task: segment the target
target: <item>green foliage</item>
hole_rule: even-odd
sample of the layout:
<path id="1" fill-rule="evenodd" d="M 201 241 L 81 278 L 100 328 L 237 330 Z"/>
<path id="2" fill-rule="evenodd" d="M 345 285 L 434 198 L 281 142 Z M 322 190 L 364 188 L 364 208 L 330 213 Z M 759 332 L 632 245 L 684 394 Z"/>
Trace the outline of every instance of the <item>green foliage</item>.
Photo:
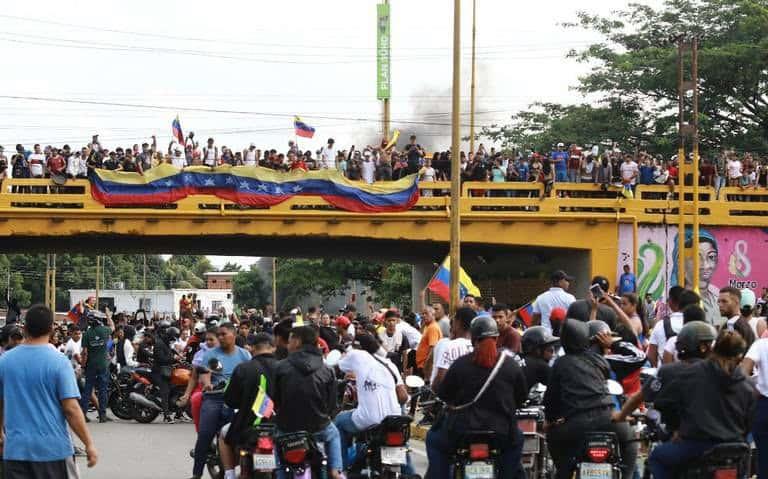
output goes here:
<path id="1" fill-rule="evenodd" d="M 325 299 L 348 292 L 348 280 L 358 280 L 363 282 L 374 294 L 377 301 L 385 304 L 410 305 L 411 281 L 410 265 L 398 264 L 383 264 L 369 261 L 336 259 L 287 259 L 278 261 L 277 274 L 278 295 L 281 307 L 291 307 L 314 293 Z"/>
<path id="2" fill-rule="evenodd" d="M 702 35 L 699 51 L 700 135 L 703 150 L 733 147 L 739 150 L 767 152 L 768 145 L 768 0 L 668 0 L 658 9 L 632 2 L 627 9 L 603 16 L 580 12 L 575 23 L 565 25 L 571 28 L 580 28 L 599 34 L 603 39 L 579 51 L 572 51 L 570 57 L 591 66 L 590 72 L 579 80 L 577 90 L 598 100 L 597 106 L 534 105 L 531 112 L 523 112 L 513 116 L 510 125 L 490 128 L 482 134 L 514 146 L 548 148 L 556 141 L 573 141 L 584 144 L 610 139 L 625 146 L 647 146 L 653 150 L 669 154 L 677 147 L 677 36 Z"/>
<path id="3" fill-rule="evenodd" d="M 244 309 L 252 307 L 263 307 L 269 300 L 269 291 L 267 287 L 266 282 L 262 274 L 255 265 L 252 265 L 249 271 L 241 271 L 233 278 L 233 296 L 235 304 Z"/>
<path id="4" fill-rule="evenodd" d="M 242 265 L 235 263 L 227 262 L 221 269 L 220 271 L 225 272 L 239 272 L 244 271 Z"/>

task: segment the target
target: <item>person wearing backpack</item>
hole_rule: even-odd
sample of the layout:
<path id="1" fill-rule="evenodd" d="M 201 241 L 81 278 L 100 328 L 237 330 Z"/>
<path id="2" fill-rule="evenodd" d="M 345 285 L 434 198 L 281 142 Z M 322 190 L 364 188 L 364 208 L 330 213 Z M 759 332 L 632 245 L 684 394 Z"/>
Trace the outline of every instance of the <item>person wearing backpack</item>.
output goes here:
<path id="1" fill-rule="evenodd" d="M 682 329 L 683 323 L 683 315 L 679 306 L 680 297 L 684 290 L 682 286 L 674 286 L 669 289 L 668 296 L 668 307 L 671 312 L 669 315 L 659 319 L 655 325 L 651 333 L 647 353 L 647 357 L 653 368 L 662 365 L 664 350 L 668 339 L 676 335 Z"/>
<path id="2" fill-rule="evenodd" d="M 491 316 L 483 312 L 472 320 L 470 330 L 474 351 L 457 359 L 450 367 L 438 387 L 437 394 L 446 404 L 445 414 L 442 419 L 434 424 L 427 435 L 426 444 L 429 466 L 425 479 L 443 479 L 449 477 L 450 459 L 459 439 L 465 431 L 493 431 L 499 439 L 496 443 L 501 445 L 499 477 L 519 477 L 522 472 L 521 463 L 523 435 L 518 428 L 515 413 L 527 398 L 528 390 L 522 369 L 508 353 L 497 350 L 496 341 L 499 335 L 497 323 Z"/>

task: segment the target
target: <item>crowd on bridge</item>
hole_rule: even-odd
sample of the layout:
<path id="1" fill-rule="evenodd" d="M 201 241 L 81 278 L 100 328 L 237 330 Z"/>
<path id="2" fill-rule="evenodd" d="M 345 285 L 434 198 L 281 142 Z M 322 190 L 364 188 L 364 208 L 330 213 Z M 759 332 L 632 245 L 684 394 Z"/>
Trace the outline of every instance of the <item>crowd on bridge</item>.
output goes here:
<path id="1" fill-rule="evenodd" d="M 395 180 L 410 174 L 418 174 L 423 182 L 450 180 L 451 151 L 428 152 L 414 136 L 401 148 L 383 141 L 377 145 L 340 147 L 331 137 L 320 149 L 302 151 L 297 141 L 289 140 L 285 148 L 275 149 L 262 148 L 253 143 L 241 150 L 221 145 L 212 137 L 201 144 L 192 131 L 183 142 L 171 141 L 166 148 L 159 148 L 155 135 L 149 142 L 111 148 L 104 147 L 96 134 L 87 145 L 80 148 L 34 145 L 31 150 L 20 144 L 8 155 L 0 145 L 0 178 L 43 178 L 51 175 L 72 178 L 85 178 L 92 167 L 141 173 L 165 162 L 181 169 L 190 166 L 260 166 L 280 171 L 337 170 L 350 180 L 368 183 Z M 641 150 L 623 152 L 616 146 L 601 149 L 601 145 L 587 146 L 559 143 L 549 151 L 501 151 L 479 144 L 475 152 L 460 151 L 462 180 L 485 182 L 523 182 L 544 184 L 547 194 L 555 183 L 590 183 L 604 186 L 621 185 L 634 189 L 636 185 L 674 185 L 679 183 L 679 157 L 666 158 Z M 768 187 L 768 164 L 750 153 L 738 153 L 732 150 L 724 150 L 718 154 L 702 158 L 697 176 L 698 184 L 719 189 L 724 186 L 752 189 Z M 507 191 L 478 191 L 473 194 L 504 196 Z M 691 184 L 695 175 L 688 173 L 686 183 Z M 692 158 L 689 153 L 686 163 L 689 172 Z"/>

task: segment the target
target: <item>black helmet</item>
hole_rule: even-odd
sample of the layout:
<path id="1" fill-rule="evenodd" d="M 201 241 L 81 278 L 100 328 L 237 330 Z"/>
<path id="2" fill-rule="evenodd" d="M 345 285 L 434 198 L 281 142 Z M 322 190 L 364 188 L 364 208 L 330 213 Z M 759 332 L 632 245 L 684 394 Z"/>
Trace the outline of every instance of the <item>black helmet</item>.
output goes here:
<path id="1" fill-rule="evenodd" d="M 701 321 L 693 321 L 684 325 L 677 336 L 676 348 L 679 356 L 683 358 L 688 357 L 696 357 L 700 356 L 699 347 L 700 343 L 705 342 L 711 342 L 715 340 L 717 336 L 716 330 L 710 325 Z"/>
<path id="2" fill-rule="evenodd" d="M 581 353 L 587 350 L 590 346 L 589 329 L 586 323 L 572 318 L 567 318 L 564 322 L 561 329 L 560 341 L 566 353 L 569 354 Z"/>
<path id="3" fill-rule="evenodd" d="M 594 340 L 599 333 L 606 332 L 610 333 L 611 329 L 606 322 L 599 320 L 591 320 L 586 323 L 588 327 L 589 335 L 590 340 Z"/>
<path id="4" fill-rule="evenodd" d="M 170 340 L 175 340 L 179 338 L 180 336 L 180 331 L 178 328 L 174 327 L 169 327 L 165 333 L 167 339 Z"/>
<path id="5" fill-rule="evenodd" d="M 474 318 L 471 323 L 470 329 L 472 341 L 490 337 L 498 337 L 499 335 L 498 325 L 494 319 L 486 313 L 482 313 Z"/>
<path id="6" fill-rule="evenodd" d="M 575 300 L 568 308 L 566 315 L 566 317 L 578 320 L 584 322 L 588 322 L 591 314 L 591 305 L 585 300 Z M 616 314 L 610 307 L 604 304 L 598 304 L 597 319 L 606 323 L 610 328 L 614 328 L 616 324 Z"/>
<path id="7" fill-rule="evenodd" d="M 524 354 L 529 354 L 539 348 L 545 347 L 559 343 L 559 338 L 553 336 L 546 327 L 539 326 L 535 326 L 527 329 L 522 336 L 522 349 Z"/>
<path id="8" fill-rule="evenodd" d="M 157 323 L 156 329 L 158 330 L 162 330 L 167 329 L 171 327 L 171 322 L 167 320 L 162 320 Z"/>

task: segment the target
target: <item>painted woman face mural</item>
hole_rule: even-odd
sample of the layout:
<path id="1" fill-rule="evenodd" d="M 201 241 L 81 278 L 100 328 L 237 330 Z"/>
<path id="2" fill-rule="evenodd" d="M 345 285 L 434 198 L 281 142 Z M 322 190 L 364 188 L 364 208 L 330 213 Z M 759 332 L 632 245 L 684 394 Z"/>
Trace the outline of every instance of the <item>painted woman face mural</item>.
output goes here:
<path id="1" fill-rule="evenodd" d="M 718 244 L 714 236 L 707 229 L 700 229 L 698 241 L 698 251 L 700 262 L 700 268 L 698 280 L 699 291 L 706 315 L 707 320 L 710 324 L 718 325 L 722 322 L 719 313 L 717 302 L 719 288 L 711 283 L 713 277 L 716 271 L 719 258 Z M 685 268 L 685 287 L 692 289 L 694 284 L 693 257 L 686 257 L 684 262 Z M 672 285 L 679 284 L 677 267 L 679 255 L 676 237 L 673 255 L 673 269 L 671 281 Z M 693 248 L 693 236 L 691 227 L 685 229 L 685 249 Z"/>

